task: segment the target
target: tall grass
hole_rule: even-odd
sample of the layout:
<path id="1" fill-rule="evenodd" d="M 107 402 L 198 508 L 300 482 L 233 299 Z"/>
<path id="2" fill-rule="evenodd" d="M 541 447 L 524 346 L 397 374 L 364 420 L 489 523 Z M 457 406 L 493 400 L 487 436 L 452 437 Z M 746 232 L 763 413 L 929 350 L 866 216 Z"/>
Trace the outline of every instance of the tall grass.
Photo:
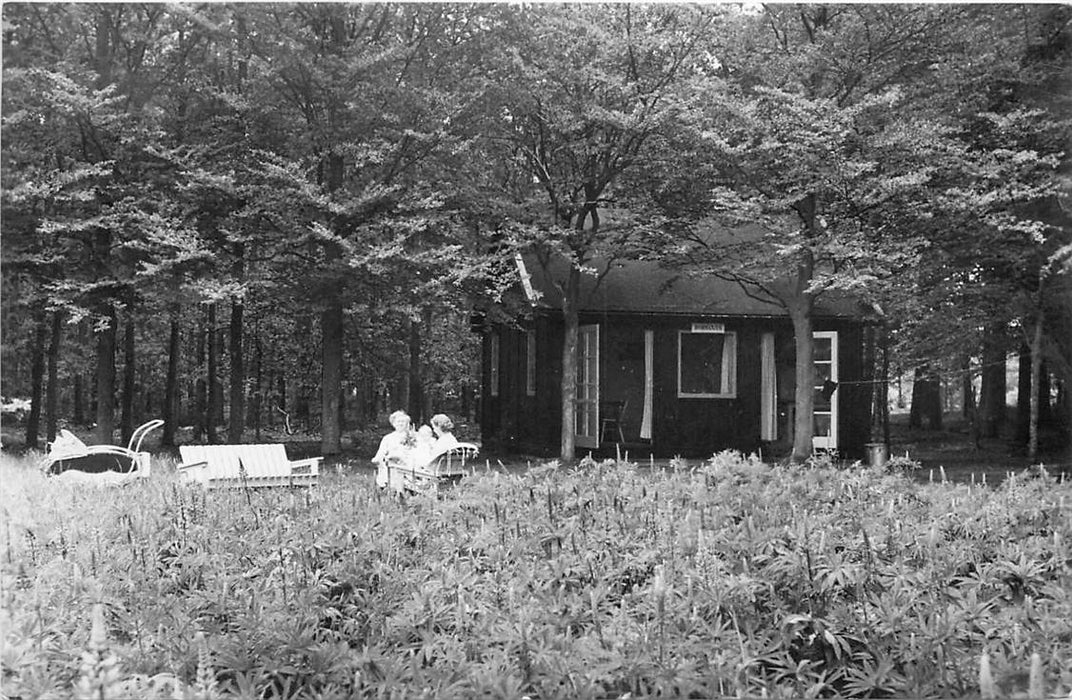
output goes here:
<path id="1" fill-rule="evenodd" d="M 1072 689 L 1072 523 L 1067 510 L 1072 488 L 1042 475 L 1012 478 L 1000 487 L 916 483 L 900 476 L 868 469 L 836 470 L 824 464 L 783 469 L 727 452 L 702 465 L 655 471 L 612 460 L 566 469 L 550 463 L 521 474 L 473 474 L 445 497 L 401 500 L 376 492 L 368 475 L 327 474 L 315 490 L 204 491 L 177 483 L 171 463 L 156 463 L 151 479 L 112 490 L 75 487 L 45 478 L 24 461 L 3 460 L 3 691 L 7 697 L 500 697 L 616 697 L 626 695 L 816 697 L 954 696 L 1021 692 L 1066 697 Z"/>

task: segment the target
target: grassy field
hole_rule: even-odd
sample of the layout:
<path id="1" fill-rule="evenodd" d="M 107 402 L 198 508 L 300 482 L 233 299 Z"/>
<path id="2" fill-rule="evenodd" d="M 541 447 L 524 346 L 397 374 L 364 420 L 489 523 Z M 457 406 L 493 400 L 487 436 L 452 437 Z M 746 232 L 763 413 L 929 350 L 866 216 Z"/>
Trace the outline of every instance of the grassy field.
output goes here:
<path id="1" fill-rule="evenodd" d="M 444 497 L 401 500 L 378 493 L 364 469 L 331 468 L 314 490 L 204 492 L 177 482 L 170 460 L 156 460 L 151 478 L 122 488 L 86 488 L 43 477 L 28 458 L 2 457 L 3 694 L 8 698 L 89 698 L 614 697 L 655 695 L 705 697 L 955 697 L 1033 692 L 1061 698 L 1072 692 L 1072 485 L 1041 472 L 1019 475 L 998 487 L 919 482 L 899 474 L 816 465 L 776 468 L 726 452 L 705 463 L 651 470 L 612 461 L 474 474 Z"/>

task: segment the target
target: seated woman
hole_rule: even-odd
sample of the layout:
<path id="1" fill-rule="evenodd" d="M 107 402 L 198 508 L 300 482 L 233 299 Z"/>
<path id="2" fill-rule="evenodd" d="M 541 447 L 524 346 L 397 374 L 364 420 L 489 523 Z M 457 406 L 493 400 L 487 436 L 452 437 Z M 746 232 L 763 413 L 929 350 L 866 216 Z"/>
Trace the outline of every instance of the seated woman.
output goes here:
<path id="1" fill-rule="evenodd" d="M 418 466 L 426 464 L 430 462 L 435 451 L 436 440 L 432 428 L 426 425 L 422 425 L 418 430 L 416 434 L 415 444 L 410 455 L 410 462 L 414 465 Z"/>
<path id="2" fill-rule="evenodd" d="M 385 488 L 388 484 L 388 475 L 387 468 L 388 464 L 408 463 L 411 461 L 415 440 L 411 427 L 411 419 L 405 411 L 398 410 L 392 413 L 388 419 L 394 430 L 382 438 L 378 451 L 371 461 L 378 466 L 376 478 L 376 485 Z"/>
<path id="3" fill-rule="evenodd" d="M 456 447 L 460 444 L 452 432 L 454 425 L 451 419 L 446 414 L 437 414 L 432 417 L 431 422 L 432 429 L 436 437 L 433 454 L 433 458 L 436 456 Z"/>

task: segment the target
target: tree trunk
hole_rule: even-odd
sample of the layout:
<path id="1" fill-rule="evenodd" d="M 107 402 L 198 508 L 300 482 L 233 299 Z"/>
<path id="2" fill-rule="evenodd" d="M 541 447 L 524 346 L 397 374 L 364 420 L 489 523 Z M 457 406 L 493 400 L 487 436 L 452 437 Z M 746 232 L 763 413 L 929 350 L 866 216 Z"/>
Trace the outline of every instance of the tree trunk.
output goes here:
<path id="1" fill-rule="evenodd" d="M 73 411 L 72 413 L 74 424 L 81 427 L 85 425 L 83 378 L 81 371 L 75 373 L 73 384 Z"/>
<path id="2" fill-rule="evenodd" d="M 297 392 L 295 391 L 296 381 L 288 381 L 284 373 L 286 371 L 281 368 L 280 373 L 277 379 L 277 396 L 278 406 L 284 410 L 294 416 L 297 406 Z"/>
<path id="3" fill-rule="evenodd" d="M 57 413 L 57 401 L 59 389 L 58 384 L 58 361 L 62 337 L 62 312 L 57 310 L 52 313 L 51 334 L 47 362 L 47 379 L 45 405 L 46 419 L 46 438 L 48 442 L 54 441 L 57 431 L 58 418 Z"/>
<path id="4" fill-rule="evenodd" d="M 216 302 L 209 302 L 207 306 L 207 329 L 206 333 L 207 351 L 206 402 L 205 417 L 206 439 L 209 444 L 214 444 L 218 442 L 216 431 L 217 419 L 220 414 L 217 372 L 217 361 Z"/>
<path id="5" fill-rule="evenodd" d="M 984 331 L 982 386 L 980 393 L 980 437 L 991 438 L 998 437 L 1005 415 L 1006 373 L 1005 365 L 1004 324 L 989 324 Z"/>
<path id="6" fill-rule="evenodd" d="M 1032 353 L 1032 347 L 1025 342 L 1021 347 L 1018 360 L 1017 405 L 1016 442 L 1026 446 L 1029 440 L 1031 417 L 1032 388 L 1038 386 L 1038 381 L 1033 376 L 1034 357 Z"/>
<path id="7" fill-rule="evenodd" d="M 255 330 L 255 350 L 254 357 L 255 367 L 254 378 L 254 390 L 251 409 L 252 413 L 252 426 L 254 430 L 255 442 L 260 443 L 261 437 L 263 398 L 265 393 L 265 388 L 263 372 L 263 346 L 256 327 Z"/>
<path id="8" fill-rule="evenodd" d="M 1050 374 L 1048 370 L 1048 366 L 1045 360 L 1040 360 L 1039 379 L 1036 385 L 1036 392 L 1039 405 L 1039 414 L 1038 418 L 1040 426 L 1050 423 L 1053 419 L 1052 407 L 1050 397 L 1051 385 Z"/>
<path id="9" fill-rule="evenodd" d="M 419 320 L 411 318 L 409 325 L 408 348 L 409 352 L 408 391 L 407 411 L 410 415 L 415 425 L 423 421 L 423 390 L 421 352 L 421 325 Z"/>
<path id="10" fill-rule="evenodd" d="M 930 430 L 942 430 L 942 407 L 940 383 L 930 366 L 916 367 L 914 378 L 910 411 L 909 426 L 913 428 L 920 428 Z"/>
<path id="11" fill-rule="evenodd" d="M 321 316 L 322 357 L 321 406 L 321 455 L 333 455 L 341 452 L 341 436 L 340 413 L 343 375 L 345 335 L 343 293 L 344 281 L 341 277 L 332 288 Z M 341 152 L 330 152 L 320 166 L 326 170 L 325 185 L 329 196 L 342 186 L 345 172 L 345 160 Z M 344 32 L 338 16 L 333 16 L 331 41 L 341 52 L 344 41 Z M 341 251 L 333 243 L 325 246 L 325 257 L 331 264 L 341 256 Z M 334 129 L 337 116 L 333 108 L 328 115 L 330 125 Z"/>
<path id="12" fill-rule="evenodd" d="M 339 420 L 339 413 L 342 385 L 344 330 L 344 315 L 341 301 L 337 295 L 332 295 L 321 314 L 322 356 L 321 455 L 334 455 L 341 452 L 341 432 Z"/>
<path id="13" fill-rule="evenodd" d="M 30 408 L 26 423 L 25 446 L 29 449 L 36 449 L 39 443 L 41 410 L 45 357 L 44 347 L 47 335 L 47 328 L 43 317 L 35 314 L 31 352 L 31 385 Z"/>
<path id="14" fill-rule="evenodd" d="M 813 303 L 811 297 L 804 295 L 800 296 L 787 306 L 793 324 L 796 356 L 795 361 L 795 419 L 793 448 L 790 460 L 796 463 L 803 462 L 810 458 L 813 452 L 814 422 L 814 358 L 813 327 L 811 313 Z"/>
<path id="15" fill-rule="evenodd" d="M 882 333 L 882 401 L 881 405 L 882 417 L 882 433 L 883 441 L 888 449 L 890 445 L 890 422 L 889 417 L 890 413 L 889 396 L 890 367 L 889 350 L 889 329 L 884 322 Z"/>
<path id="16" fill-rule="evenodd" d="M 430 381 L 423 359 L 419 375 L 420 377 L 421 413 L 424 420 L 429 420 L 434 413 L 433 398 L 439 399 L 431 394 L 433 393 L 426 388 Z M 433 311 L 431 306 L 426 306 L 422 311 L 422 330 L 423 342 L 428 343 L 433 337 L 432 327 L 433 319 Z M 444 412 L 444 408 L 440 408 L 440 412 Z"/>
<path id="17" fill-rule="evenodd" d="M 577 368 L 578 363 L 579 321 L 578 305 L 580 282 L 580 271 L 571 264 L 562 302 L 565 328 L 563 341 L 561 387 L 562 401 L 562 420 L 560 438 L 560 458 L 565 463 L 573 462 L 575 455 Z"/>
<path id="18" fill-rule="evenodd" d="M 371 383 L 359 365 L 352 368 L 357 378 L 354 384 L 356 395 L 352 405 L 351 417 L 357 426 L 366 426 L 372 414 L 369 409 L 372 402 L 372 394 Z"/>
<path id="19" fill-rule="evenodd" d="M 115 362 L 117 323 L 114 307 L 109 304 L 106 309 L 104 322 L 97 332 L 96 409 L 96 426 L 95 436 L 98 444 L 113 444 L 114 423 L 115 377 L 116 373 Z"/>
<path id="20" fill-rule="evenodd" d="M 244 416 L 245 402 L 245 374 L 243 348 L 243 314 L 244 308 L 242 302 L 236 299 L 232 301 L 231 315 L 229 327 L 230 371 L 230 387 L 228 441 L 232 444 L 241 443 L 245 422 Z"/>
<path id="21" fill-rule="evenodd" d="M 128 305 L 125 315 L 123 387 L 120 416 L 120 444 L 125 445 L 129 443 L 134 427 L 133 423 L 134 397 L 136 372 L 135 359 L 135 324 L 133 316 L 133 305 Z"/>
<path id="22" fill-rule="evenodd" d="M 962 384 L 964 417 L 968 419 L 969 435 L 972 445 L 976 448 L 980 447 L 979 412 L 975 391 L 973 373 L 971 367 L 971 358 L 970 354 L 964 354 L 962 361 L 962 369 L 963 373 Z"/>
<path id="23" fill-rule="evenodd" d="M 206 354 L 208 332 L 202 312 L 204 311 L 203 305 L 198 305 L 199 327 L 196 343 L 196 354 L 197 377 L 194 382 L 192 400 L 193 406 L 195 433 L 194 437 L 196 442 L 202 441 L 205 437 L 207 430 L 206 419 L 207 405 Z"/>
<path id="24" fill-rule="evenodd" d="M 166 374 L 165 394 L 162 415 L 164 422 L 161 442 L 162 446 L 174 446 L 179 412 L 178 407 L 178 369 L 180 358 L 181 345 L 179 307 L 173 305 L 170 315 L 168 351 L 168 362 Z"/>
<path id="25" fill-rule="evenodd" d="M 964 355 L 961 362 L 962 378 L 961 382 L 962 386 L 962 417 L 972 422 L 975 420 L 975 411 L 976 407 L 975 396 L 975 391 L 971 369 L 971 359 L 970 355 Z"/>
<path id="26" fill-rule="evenodd" d="M 466 417 L 466 420 L 471 420 L 473 413 L 472 409 L 473 403 L 472 397 L 473 393 L 471 389 L 468 385 L 462 387 L 460 394 L 461 406 L 460 410 L 462 415 Z"/>
<path id="27" fill-rule="evenodd" d="M 1030 413 L 1027 453 L 1029 460 L 1035 461 L 1038 453 L 1038 431 L 1040 402 L 1039 401 L 1039 393 L 1041 370 L 1041 352 L 1043 332 L 1043 315 L 1040 310 L 1035 325 L 1030 351 L 1031 360 L 1030 365 L 1030 375 L 1031 383 L 1028 388 L 1030 399 L 1029 413 Z"/>
<path id="28" fill-rule="evenodd" d="M 396 377 L 392 382 L 389 390 L 390 394 L 390 405 L 388 408 L 388 412 L 405 407 L 407 411 L 409 404 L 410 382 L 409 378 L 410 372 L 410 366 L 408 362 L 401 369 L 401 375 Z"/>
<path id="29" fill-rule="evenodd" d="M 814 409 L 815 387 L 814 348 L 812 315 L 814 307 L 814 294 L 808 290 L 813 278 L 815 267 L 814 252 L 806 246 L 801 252 L 796 264 L 793 295 L 786 305 L 794 330 L 796 357 L 795 418 L 794 439 L 791 461 L 797 463 L 806 461 L 814 452 Z M 809 239 L 818 237 L 817 223 L 819 201 L 813 193 L 796 202 L 793 208 L 800 218 Z"/>

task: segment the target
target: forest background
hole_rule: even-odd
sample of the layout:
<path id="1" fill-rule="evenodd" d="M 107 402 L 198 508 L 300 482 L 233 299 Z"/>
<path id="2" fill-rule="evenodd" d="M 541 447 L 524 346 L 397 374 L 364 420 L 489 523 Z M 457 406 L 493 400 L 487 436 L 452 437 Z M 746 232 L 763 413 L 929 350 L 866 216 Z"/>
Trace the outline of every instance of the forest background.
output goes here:
<path id="1" fill-rule="evenodd" d="M 190 438 L 232 443 L 288 420 L 319 435 L 322 454 L 338 454 L 345 434 L 402 405 L 418 418 L 439 411 L 475 416 L 479 384 L 479 339 L 472 314 L 504 302 L 519 250 L 553 250 L 570 257 L 579 276 L 593 256 L 657 258 L 687 274 L 720 274 L 755 290 L 772 288 L 764 270 L 791 271 L 793 286 L 773 299 L 803 324 L 817 297 L 834 289 L 858 293 L 879 311 L 881 352 L 874 359 L 914 374 L 919 424 L 941 424 L 937 385 L 959 383 L 977 435 L 997 435 L 1004 419 L 1007 357 L 1019 355 L 1018 436 L 1032 453 L 1047 425 L 1067 444 L 1072 410 L 1072 224 L 1069 217 L 1070 7 L 1059 5 L 792 5 L 112 4 L 3 4 L 2 207 L 2 378 L 4 396 L 29 397 L 23 442 L 35 447 L 65 425 L 93 427 L 98 442 L 123 442 L 144 419 L 164 417 L 163 445 Z M 710 246 L 707 227 L 760 223 L 765 239 L 743 251 Z"/>

